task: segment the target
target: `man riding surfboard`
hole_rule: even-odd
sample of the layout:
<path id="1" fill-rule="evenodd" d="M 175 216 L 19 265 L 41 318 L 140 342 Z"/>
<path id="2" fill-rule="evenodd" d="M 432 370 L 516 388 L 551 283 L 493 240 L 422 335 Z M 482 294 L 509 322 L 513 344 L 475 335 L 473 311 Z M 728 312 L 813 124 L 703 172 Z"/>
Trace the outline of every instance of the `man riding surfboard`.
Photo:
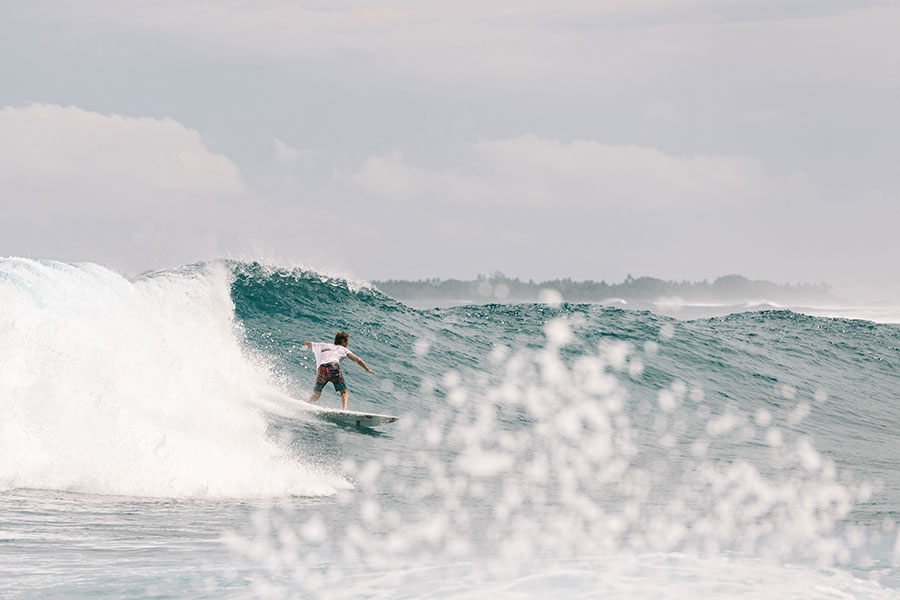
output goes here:
<path id="1" fill-rule="evenodd" d="M 349 342 L 349 335 L 341 330 L 335 336 L 334 344 L 315 342 L 305 342 L 304 345 L 312 349 L 316 358 L 317 374 L 313 393 L 307 401 L 311 403 L 316 402 L 320 397 L 323 389 L 328 382 L 333 383 L 335 390 L 341 394 L 342 398 L 343 409 L 348 410 L 349 390 L 345 382 L 339 364 L 346 356 L 364 368 L 366 372 L 374 374 L 373 370 L 368 367 L 363 360 L 355 355 L 347 349 Z"/>

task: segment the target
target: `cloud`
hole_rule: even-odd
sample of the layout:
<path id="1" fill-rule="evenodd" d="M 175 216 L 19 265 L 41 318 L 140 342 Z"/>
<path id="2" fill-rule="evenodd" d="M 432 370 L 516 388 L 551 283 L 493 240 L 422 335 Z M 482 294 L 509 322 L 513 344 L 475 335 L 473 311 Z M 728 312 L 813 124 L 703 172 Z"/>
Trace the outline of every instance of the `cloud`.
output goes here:
<path id="1" fill-rule="evenodd" d="M 245 200 L 249 197 L 238 168 L 227 158 L 208 149 L 200 133 L 172 119 L 138 118 L 92 112 L 72 106 L 39 104 L 23 107 L 2 107 L 0 117 L 0 254 L 96 261 L 116 267 L 131 268 L 139 255 L 141 268 L 163 266 L 173 259 L 216 253 L 220 240 L 235 238 L 240 226 L 250 222 Z"/>
<path id="2" fill-rule="evenodd" d="M 32 203 L 64 209 L 68 205 L 108 207 L 145 202 L 168 204 L 173 201 L 243 193 L 245 189 L 239 170 L 229 159 L 208 149 L 199 133 L 171 119 L 138 118 L 95 113 L 75 107 L 36 104 L 22 108 L 6 106 L 0 109 L 0 185 L 14 191 L 18 199 L 6 195 L 4 203 L 24 202 L 24 196 Z"/>
<path id="3" fill-rule="evenodd" d="M 274 150 L 274 157 L 277 164 L 288 164 L 302 160 L 302 153 L 296 149 L 289 146 L 281 140 L 277 138 L 273 138 Z"/>
<path id="4" fill-rule="evenodd" d="M 307 148 L 294 148 L 278 138 L 273 138 L 273 157 L 275 164 L 282 167 L 297 166 L 302 168 L 309 169 L 320 166 L 327 156 L 321 151 Z"/>
<path id="5" fill-rule="evenodd" d="M 802 176 L 796 175 L 783 181 L 770 176 L 757 158 L 737 155 L 705 155 L 677 156 L 652 148 L 633 145 L 612 145 L 590 140 L 561 141 L 527 135 L 504 140 L 489 140 L 476 143 L 469 150 L 465 169 L 428 169 L 411 164 L 398 154 L 369 157 L 350 178 L 358 187 L 375 196 L 399 201 L 424 200 L 527 207 L 580 206 L 587 204 L 636 206 L 650 208 L 743 204 L 804 193 Z"/>

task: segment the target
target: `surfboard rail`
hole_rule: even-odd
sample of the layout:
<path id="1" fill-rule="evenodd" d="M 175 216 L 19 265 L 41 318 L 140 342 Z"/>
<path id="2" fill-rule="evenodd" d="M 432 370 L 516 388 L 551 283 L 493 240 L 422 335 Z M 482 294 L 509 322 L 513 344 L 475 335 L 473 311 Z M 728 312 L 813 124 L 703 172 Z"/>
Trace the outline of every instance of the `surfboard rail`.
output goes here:
<path id="1" fill-rule="evenodd" d="M 338 409 L 325 408 L 310 404 L 304 407 L 304 409 L 314 414 L 317 418 L 328 421 L 356 426 L 373 427 L 395 422 L 400 418 L 398 416 Z"/>
<path id="2" fill-rule="evenodd" d="M 319 418 L 326 420 L 357 426 L 373 427 L 394 422 L 399 418 L 395 416 L 351 411 L 336 410 L 332 411 L 327 410 L 318 414 Z"/>

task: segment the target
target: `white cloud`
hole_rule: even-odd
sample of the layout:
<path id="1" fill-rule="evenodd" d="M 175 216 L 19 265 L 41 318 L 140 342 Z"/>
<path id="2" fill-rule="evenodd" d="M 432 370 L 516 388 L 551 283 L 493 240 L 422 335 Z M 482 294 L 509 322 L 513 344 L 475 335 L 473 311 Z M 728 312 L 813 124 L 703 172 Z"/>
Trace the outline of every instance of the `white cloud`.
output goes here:
<path id="1" fill-rule="evenodd" d="M 7 106 L 0 111 L 0 254 L 93 261 L 130 270 L 137 262 L 141 268 L 158 267 L 219 252 L 220 240 L 234 240 L 252 219 L 245 202 L 249 198 L 237 167 L 227 158 L 208 149 L 199 133 L 172 119 L 139 118 L 95 113 L 80 108 L 38 104 L 20 108 Z"/>
<path id="2" fill-rule="evenodd" d="M 38 104 L 20 108 L 7 106 L 0 109 L 0 184 L 39 204 L 57 205 L 106 206 L 144 201 L 167 203 L 177 200 L 239 194 L 245 191 L 239 170 L 229 159 L 207 149 L 200 134 L 171 119 L 138 118 L 95 113 L 75 107 Z"/>
<path id="3" fill-rule="evenodd" d="M 222 254 L 224 247 L 236 248 L 250 235 L 255 224 L 252 199 L 236 166 L 226 157 L 209 150 L 200 133 L 172 119 L 139 118 L 93 112 L 72 106 L 37 104 L 26 107 L 0 107 L 0 254 L 92 261 L 126 270 L 155 268 Z"/>
<path id="4" fill-rule="evenodd" d="M 400 154 L 368 157 L 359 171 L 350 178 L 365 191 L 381 197 L 405 200 L 413 199 L 439 184 L 441 179 L 441 175 L 427 170 L 415 167 L 406 162 Z"/>
<path id="5" fill-rule="evenodd" d="M 299 161 L 302 157 L 302 153 L 294 148 L 291 147 L 281 140 L 277 138 L 273 138 L 274 150 L 274 157 L 276 162 L 283 165 Z"/>
<path id="6" fill-rule="evenodd" d="M 630 145 L 611 145 L 589 140 L 561 141 L 527 135 L 510 139 L 478 142 L 470 148 L 468 169 L 433 170 L 412 165 L 399 154 L 369 157 L 350 180 L 372 195 L 400 201 L 438 200 L 476 204 L 500 204 L 513 206 L 634 205 L 648 207 L 672 207 L 745 204 L 802 193 L 802 177 L 798 175 L 783 182 L 769 175 L 759 160 L 752 157 L 732 155 L 675 156 L 653 148 Z"/>
<path id="7" fill-rule="evenodd" d="M 280 139 L 272 138 L 274 148 L 273 157 L 276 164 L 282 167 L 289 167 L 293 166 L 305 169 L 311 169 L 317 167 L 321 167 L 327 156 L 321 151 L 308 148 L 296 148 L 289 145 Z"/>

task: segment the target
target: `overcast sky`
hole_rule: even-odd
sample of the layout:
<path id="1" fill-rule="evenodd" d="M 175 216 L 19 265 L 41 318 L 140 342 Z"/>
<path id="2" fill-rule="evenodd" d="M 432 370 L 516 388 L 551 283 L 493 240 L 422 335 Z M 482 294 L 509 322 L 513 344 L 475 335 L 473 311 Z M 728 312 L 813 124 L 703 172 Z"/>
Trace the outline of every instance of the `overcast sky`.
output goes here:
<path id="1" fill-rule="evenodd" d="M 0 4 L 0 255 L 96 262 L 131 273 L 220 256 L 317 267 L 367 278 L 472 277 L 497 270 L 522 278 L 623 279 L 627 274 L 699 280 L 733 272 L 781 282 L 830 282 L 847 295 L 900 297 L 900 34 L 900 3 L 859 0 L 668 0 L 444 1 L 90 0 L 81 1 L 3 0 Z"/>

